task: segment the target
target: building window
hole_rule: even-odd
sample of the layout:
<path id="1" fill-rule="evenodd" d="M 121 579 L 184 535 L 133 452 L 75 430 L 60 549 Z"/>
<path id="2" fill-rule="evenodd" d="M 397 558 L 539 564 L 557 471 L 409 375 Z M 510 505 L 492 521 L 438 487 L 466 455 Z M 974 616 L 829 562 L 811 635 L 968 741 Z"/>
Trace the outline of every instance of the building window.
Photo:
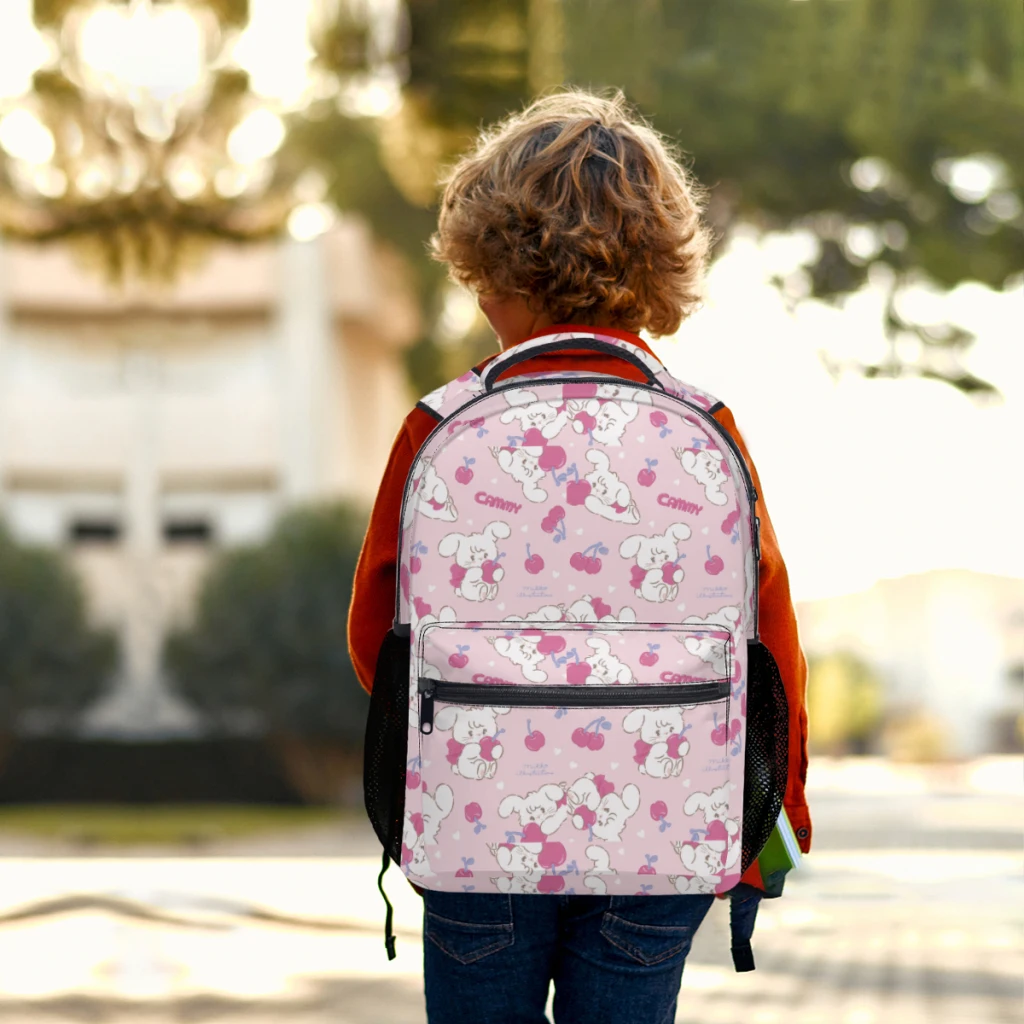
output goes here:
<path id="1" fill-rule="evenodd" d="M 99 517 L 79 517 L 72 520 L 69 527 L 69 540 L 73 545 L 116 544 L 121 540 L 122 528 L 120 522 L 113 518 Z"/>
<path id="2" fill-rule="evenodd" d="M 165 520 L 163 527 L 163 534 L 165 542 L 170 545 L 191 544 L 207 545 L 213 542 L 213 529 L 209 520 L 201 518 L 176 518 Z"/>

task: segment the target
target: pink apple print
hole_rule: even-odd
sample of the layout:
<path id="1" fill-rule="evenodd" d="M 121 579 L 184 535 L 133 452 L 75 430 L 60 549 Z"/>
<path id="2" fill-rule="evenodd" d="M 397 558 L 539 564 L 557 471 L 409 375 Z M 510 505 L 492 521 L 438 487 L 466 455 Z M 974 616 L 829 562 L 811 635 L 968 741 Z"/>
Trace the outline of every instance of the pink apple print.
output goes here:
<path id="1" fill-rule="evenodd" d="M 667 805 L 663 800 L 659 800 L 652 803 L 650 809 L 650 816 L 655 822 L 663 820 L 667 816 L 668 810 Z"/>
<path id="2" fill-rule="evenodd" d="M 504 556 L 504 552 L 501 552 L 498 560 L 487 560 L 483 562 L 481 566 L 482 578 L 485 583 L 494 583 L 499 581 L 495 579 L 495 573 L 502 568 L 500 562 L 500 558 Z"/>
<path id="3" fill-rule="evenodd" d="M 659 661 L 659 655 L 655 652 L 660 649 L 660 644 L 651 644 L 647 644 L 648 650 L 641 654 L 639 658 L 639 663 L 646 667 L 654 666 Z"/>
<path id="4" fill-rule="evenodd" d="M 531 447 L 539 447 L 544 448 L 547 444 L 547 440 L 538 428 L 531 428 L 525 432 L 523 439 L 524 446 Z"/>
<path id="5" fill-rule="evenodd" d="M 733 723 L 737 728 L 730 737 L 727 727 L 726 722 L 718 723 L 718 715 L 716 711 L 713 715 L 713 720 L 715 724 L 711 734 L 711 739 L 714 744 L 719 746 L 723 746 L 738 733 L 738 728 L 739 724 L 738 720 Z"/>
<path id="6" fill-rule="evenodd" d="M 475 858 L 469 857 L 471 858 L 462 858 L 463 867 L 459 869 L 455 872 L 455 877 L 460 878 L 473 878 L 473 872 L 469 869 L 475 862 Z"/>
<path id="7" fill-rule="evenodd" d="M 611 723 L 602 715 L 589 723 L 584 727 L 577 728 L 572 735 L 572 742 L 582 749 L 599 750 L 604 747 L 604 737 L 601 730 L 611 730 Z"/>
<path id="8" fill-rule="evenodd" d="M 421 783 L 421 777 L 417 771 L 408 768 L 406 776 L 406 785 L 408 789 L 413 790 L 418 788 Z"/>
<path id="9" fill-rule="evenodd" d="M 545 634 L 537 645 L 538 652 L 546 656 L 550 654 L 557 654 L 566 648 L 566 640 L 560 635 Z"/>
<path id="10" fill-rule="evenodd" d="M 659 429 L 659 437 L 663 438 L 672 433 L 671 429 L 667 428 L 667 417 L 664 412 L 659 411 L 655 411 L 650 414 L 650 421 L 652 425 Z"/>
<path id="11" fill-rule="evenodd" d="M 498 756 L 500 756 L 500 742 L 496 737 L 484 736 L 479 740 L 480 752 L 480 757 L 486 761 L 491 761 L 495 760 L 495 748 L 498 748 Z"/>
<path id="12" fill-rule="evenodd" d="M 670 586 L 676 583 L 681 579 L 682 575 L 680 568 L 676 562 L 665 562 L 662 567 L 662 577 L 664 582 Z"/>
<path id="13" fill-rule="evenodd" d="M 543 559 L 539 554 L 531 553 L 530 546 L 531 545 L 527 544 L 527 558 L 524 563 L 525 570 L 532 575 L 538 575 L 543 569 L 545 564 Z"/>
<path id="14" fill-rule="evenodd" d="M 740 517 L 740 513 L 738 509 L 734 509 L 726 518 L 722 523 L 721 528 L 721 532 L 727 535 L 731 534 Z"/>
<path id="15" fill-rule="evenodd" d="M 657 873 L 653 865 L 658 860 L 658 856 L 656 855 L 645 854 L 646 864 L 640 867 L 637 873 L 641 875 L 654 875 Z"/>
<path id="16" fill-rule="evenodd" d="M 567 856 L 565 848 L 561 842 L 553 841 L 544 842 L 540 853 L 538 856 L 538 864 L 546 870 L 553 869 L 566 862 Z"/>
<path id="17" fill-rule="evenodd" d="M 543 843 L 547 841 L 547 838 L 541 829 L 539 824 L 535 822 L 528 822 L 524 828 L 522 834 L 522 842 L 527 843 Z"/>
<path id="18" fill-rule="evenodd" d="M 645 459 L 646 468 L 639 471 L 637 478 L 638 483 L 642 486 L 647 487 L 653 485 L 656 480 L 656 475 L 653 468 L 658 465 L 658 459 Z"/>
<path id="19" fill-rule="evenodd" d="M 717 575 L 723 571 L 724 567 L 724 562 L 720 556 L 716 555 L 712 556 L 710 546 L 706 546 L 706 551 L 708 557 L 704 567 L 707 573 L 711 575 Z"/>
<path id="20" fill-rule="evenodd" d="M 560 892 L 565 888 L 565 878 L 563 875 L 551 874 L 544 874 L 538 881 L 537 886 L 538 892 L 550 894 Z"/>
<path id="21" fill-rule="evenodd" d="M 465 805 L 464 812 L 466 821 L 470 823 L 476 823 L 482 816 L 482 809 L 478 802 L 471 802 Z"/>
<path id="22" fill-rule="evenodd" d="M 469 660 L 465 652 L 470 649 L 470 645 L 457 645 L 457 653 L 450 655 L 448 659 L 448 664 L 452 667 L 458 669 L 464 668 L 468 664 Z"/>
<path id="23" fill-rule="evenodd" d="M 545 447 L 538 460 L 538 465 L 546 471 L 552 471 L 560 468 L 565 465 L 567 459 L 565 450 L 560 446 L 554 445 L 550 445 Z"/>
<path id="24" fill-rule="evenodd" d="M 565 509 L 559 505 L 551 507 L 548 514 L 556 523 L 565 518 Z"/>
<path id="25" fill-rule="evenodd" d="M 409 571 L 412 575 L 418 573 L 422 567 L 422 561 L 418 555 L 412 555 L 409 561 Z"/>
<path id="26" fill-rule="evenodd" d="M 581 551 L 575 552 L 570 559 L 570 566 L 578 571 L 593 575 L 597 574 L 603 565 L 599 555 L 608 555 L 610 550 L 599 541 Z"/>
<path id="27" fill-rule="evenodd" d="M 463 457 L 463 465 L 456 469 L 454 476 L 456 481 L 461 484 L 469 484 L 472 480 L 474 476 L 474 472 L 470 467 L 476 462 L 475 458 L 471 458 Z"/>
<path id="28" fill-rule="evenodd" d="M 579 424 L 583 432 L 588 433 L 592 432 L 596 424 L 596 420 L 590 413 L 583 411 L 579 411 L 574 417 L 575 422 Z"/>
<path id="29" fill-rule="evenodd" d="M 524 741 L 526 748 L 532 751 L 538 751 L 545 745 L 545 739 L 543 733 L 538 730 L 532 730 L 531 723 L 528 719 L 527 724 L 528 733 Z"/>
<path id="30" fill-rule="evenodd" d="M 590 674 L 590 665 L 584 661 L 567 665 L 566 676 L 567 682 L 572 685 L 580 685 L 585 684 Z M 577 744 L 582 746 L 584 744 Z"/>
<path id="31" fill-rule="evenodd" d="M 577 480 L 568 483 L 566 489 L 566 499 L 568 504 L 576 506 L 583 505 L 591 490 L 591 486 L 589 482 L 585 480 Z"/>

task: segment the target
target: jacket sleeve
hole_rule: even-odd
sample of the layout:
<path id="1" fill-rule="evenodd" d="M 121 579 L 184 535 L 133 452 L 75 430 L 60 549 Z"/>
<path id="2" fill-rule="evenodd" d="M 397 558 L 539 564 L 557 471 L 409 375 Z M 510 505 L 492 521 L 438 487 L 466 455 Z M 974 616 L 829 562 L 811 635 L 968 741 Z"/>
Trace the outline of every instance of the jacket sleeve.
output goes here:
<path id="1" fill-rule="evenodd" d="M 759 565 L 759 622 L 761 638 L 776 660 L 784 683 L 789 707 L 789 740 L 788 781 L 784 804 L 800 846 L 805 854 L 810 849 L 811 823 L 805 795 L 807 764 L 806 662 L 800 645 L 795 613 L 790 594 L 788 575 L 765 503 L 762 485 L 731 411 L 724 407 L 715 413 L 715 418 L 733 437 L 747 462 L 758 494 L 756 513 L 760 520 L 761 536 L 761 559 Z"/>
<path id="2" fill-rule="evenodd" d="M 350 656 L 360 683 L 367 692 L 371 691 L 379 649 L 394 620 L 397 578 L 397 563 L 401 507 L 406 480 L 419 446 L 413 438 L 407 421 L 398 435 L 393 445 L 370 517 L 356 569 L 348 620 L 348 641 Z"/>

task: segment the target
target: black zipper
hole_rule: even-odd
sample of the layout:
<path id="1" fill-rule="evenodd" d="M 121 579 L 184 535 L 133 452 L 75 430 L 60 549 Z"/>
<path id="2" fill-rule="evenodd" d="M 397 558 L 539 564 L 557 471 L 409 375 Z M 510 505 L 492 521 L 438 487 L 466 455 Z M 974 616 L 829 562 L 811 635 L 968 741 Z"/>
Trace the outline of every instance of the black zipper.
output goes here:
<path id="1" fill-rule="evenodd" d="M 615 377 L 635 389 L 653 392 L 677 402 L 710 424 L 717 436 L 724 441 L 734 456 L 741 471 L 751 512 L 751 520 L 755 518 L 755 508 L 758 495 L 751 474 L 736 442 L 711 414 L 699 406 L 667 391 L 663 387 Z M 477 403 L 511 388 L 524 386 L 522 381 L 513 380 L 471 399 L 467 403 L 438 423 L 422 444 L 420 452 L 425 451 L 434 438 L 448 422 Z M 608 382 L 609 374 L 595 377 L 546 378 L 536 384 L 594 383 L 599 384 Z M 410 471 L 403 494 L 399 522 L 404 522 L 409 493 L 409 484 L 412 475 Z M 402 625 L 408 632 L 408 627 L 398 622 L 401 604 L 400 587 L 396 587 L 396 595 L 394 624 L 396 628 Z M 754 574 L 755 594 L 759 587 L 759 571 L 758 558 L 754 559 Z M 402 530 L 399 530 L 398 558 L 401 559 Z M 760 634 L 755 616 L 754 630 L 755 638 Z M 751 521 L 751 534 L 753 540 L 755 528 Z M 414 467 L 419 458 L 418 452 L 413 462 Z"/>
<path id="2" fill-rule="evenodd" d="M 450 704 L 474 706 L 545 707 L 639 707 L 705 704 L 723 700 L 729 697 L 731 683 L 726 680 L 696 684 L 608 686 L 566 685 L 500 685 L 450 682 L 420 676 L 418 683 L 420 698 L 420 731 L 425 734 L 433 732 L 434 700 Z"/>

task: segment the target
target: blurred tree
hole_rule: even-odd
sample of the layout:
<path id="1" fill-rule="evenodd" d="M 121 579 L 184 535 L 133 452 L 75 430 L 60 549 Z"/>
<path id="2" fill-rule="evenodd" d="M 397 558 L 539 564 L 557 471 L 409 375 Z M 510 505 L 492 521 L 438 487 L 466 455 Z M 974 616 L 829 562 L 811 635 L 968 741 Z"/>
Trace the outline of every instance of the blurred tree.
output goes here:
<path id="1" fill-rule="evenodd" d="M 721 238 L 740 220 L 765 230 L 806 229 L 816 238 L 816 256 L 804 267 L 776 283 L 793 303 L 812 297 L 837 302 L 871 279 L 884 282 L 890 295 L 884 324 L 890 354 L 879 363 L 830 364 L 835 373 L 850 369 L 872 376 L 918 375 L 943 380 L 971 395 L 992 393 L 992 385 L 973 376 L 961 362 L 972 335 L 951 325 L 914 323 L 899 313 L 902 288 L 923 277 L 947 288 L 970 278 L 999 289 L 1024 266 L 1024 207 L 1020 169 L 1024 164 L 1024 25 L 1018 0 L 719 0 L 715 3 L 646 0 L 628 5 L 612 0 L 408 0 L 408 72 L 402 109 L 373 128 L 375 151 L 358 169 L 374 182 L 369 190 L 353 181 L 341 133 L 322 129 L 309 138 L 324 167 L 338 166 L 333 195 L 342 208 L 361 210 L 424 266 L 428 310 L 441 276 L 426 270 L 425 245 L 433 221 L 431 184 L 480 127 L 561 80 L 594 88 L 619 86 L 653 123 L 692 155 L 696 176 L 711 187 L 710 217 Z M 376 180 L 378 173 L 389 175 L 401 200 Z M 436 366 L 438 358 L 419 358 L 420 370 Z"/>
<path id="2" fill-rule="evenodd" d="M 337 800 L 339 786 L 361 747 L 367 700 L 350 663 L 346 640 L 346 624 L 353 575 L 365 525 L 361 517 L 345 506 L 326 506 L 292 512 L 283 518 L 266 545 L 224 553 L 210 572 L 199 598 L 192 624 L 169 635 L 164 659 L 174 688 L 204 714 L 214 730 L 227 733 L 257 730 L 268 735 L 282 756 L 293 781 L 310 800 Z"/>
<path id="3" fill-rule="evenodd" d="M 830 754 L 869 753 L 876 744 L 882 723 L 882 706 L 883 688 L 879 675 L 865 662 L 850 652 L 838 652 L 826 656 L 809 659 L 807 693 L 808 715 L 811 722 L 810 741 L 815 752 Z"/>
<path id="4" fill-rule="evenodd" d="M 0 526 L 0 736 L 26 728 L 54 733 L 70 731 L 78 722 L 81 712 L 104 692 L 116 666 L 117 648 L 112 632 L 94 629 L 87 624 L 83 595 L 77 579 L 66 563 L 51 551 L 20 546 Z"/>

